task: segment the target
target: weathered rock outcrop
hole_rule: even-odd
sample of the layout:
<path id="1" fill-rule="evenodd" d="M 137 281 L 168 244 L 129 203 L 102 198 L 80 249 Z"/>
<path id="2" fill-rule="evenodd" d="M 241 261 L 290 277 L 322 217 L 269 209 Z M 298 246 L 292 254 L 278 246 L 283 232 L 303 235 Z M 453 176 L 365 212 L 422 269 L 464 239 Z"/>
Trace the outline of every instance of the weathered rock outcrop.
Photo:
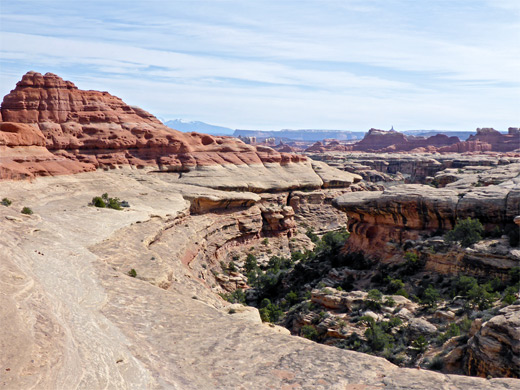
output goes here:
<path id="1" fill-rule="evenodd" d="M 484 376 L 489 375 L 499 377 L 507 377 L 520 378 L 520 306 L 515 306 L 511 305 L 501 310 L 499 314 L 483 324 L 479 331 L 468 341 L 468 354 L 466 364 L 466 369 L 469 375 Z"/>
<path id="2" fill-rule="evenodd" d="M 404 152 L 408 151 L 417 152 L 455 152 L 459 153 L 470 152 L 485 152 L 489 151 L 502 152 L 508 152 L 520 149 L 520 135 L 515 128 L 510 128 L 507 134 L 503 134 L 491 128 L 478 128 L 476 134 L 469 137 L 467 141 L 460 141 L 458 137 L 450 137 L 443 134 L 439 134 L 429 137 L 418 137 L 404 134 L 393 130 L 387 131 L 375 129 L 370 129 L 362 140 L 356 143 L 351 146 L 347 146 L 346 150 L 373 152 Z M 308 149 L 309 152 L 323 152 L 327 149 L 322 145 L 316 145 Z"/>
<path id="3" fill-rule="evenodd" d="M 420 185 L 402 185 L 394 186 L 382 191 L 348 193 L 334 200 L 333 204 L 347 213 L 349 220 L 348 224 L 351 235 L 347 244 L 350 251 L 362 252 L 371 257 L 390 261 L 394 255 L 402 259 L 403 247 L 407 241 L 414 241 L 421 237 L 427 237 L 434 233 L 442 233 L 453 228 L 457 220 L 469 217 L 479 219 L 489 231 L 497 227 L 502 228 L 513 224 L 513 220 L 520 212 L 520 164 L 511 164 L 506 166 L 488 169 L 479 174 L 468 174 L 442 188 Z M 454 262 L 469 257 L 479 257 L 475 254 L 466 253 L 457 260 L 457 256 L 450 257 Z M 481 176 L 489 181 L 488 185 L 478 184 Z M 476 261 L 473 265 L 473 271 L 477 272 L 477 265 L 482 262 Z M 493 262 L 493 256 L 487 253 L 484 257 Z M 446 270 L 457 271 L 457 267 L 451 268 L 442 266 Z M 436 261 L 445 262 L 441 255 Z M 429 258 L 435 259 L 433 253 Z M 481 265 L 485 268 L 491 265 Z M 503 256 L 499 254 L 497 260 Z M 481 271 L 487 272 L 488 268 Z"/>
<path id="4" fill-rule="evenodd" d="M 393 130 L 387 131 L 375 129 L 370 129 L 363 139 L 353 145 L 351 150 L 358 151 L 376 151 L 380 152 L 401 151 L 409 151 L 420 148 L 426 148 L 422 151 L 432 151 L 436 148 L 455 144 L 461 141 L 456 137 L 449 137 L 443 134 L 439 134 L 427 138 L 421 137 L 410 136 Z"/>
<path id="5" fill-rule="evenodd" d="M 167 175 L 128 170 L 42 178 L 31 182 L 4 182 L 1 194 L 14 200 L 12 207 L 0 207 L 2 247 L 0 254 L 0 308 L 2 351 L 0 362 L 4 387 L 13 389 L 80 388 L 266 389 L 271 388 L 331 389 L 388 387 L 394 389 L 510 389 L 519 384 L 515 379 L 481 379 L 410 369 L 401 369 L 381 358 L 325 346 L 274 331 L 251 320 L 238 318 L 227 310 L 218 310 L 224 303 L 214 297 L 204 285 L 204 269 L 211 266 L 199 252 L 229 249 L 239 234 L 261 228 L 263 223 L 257 211 L 241 215 L 229 213 L 188 216 L 190 206 L 183 196 L 196 196 L 200 189 L 164 181 Z M 124 212 L 85 206 L 93 196 L 99 194 L 100 188 L 128 200 L 133 206 Z M 36 214 L 21 218 L 18 210 L 20 205 L 30 205 Z M 137 279 L 126 275 L 130 267 L 137 269 Z M 225 199 L 226 195 L 208 191 L 212 195 Z"/>
<path id="6" fill-rule="evenodd" d="M 230 137 L 217 137 L 196 133 L 183 133 L 170 129 L 153 116 L 141 109 L 127 105 L 120 99 L 106 92 L 80 90 L 72 83 L 50 73 L 44 75 L 34 72 L 28 72 L 11 92 L 4 97 L 1 108 L 0 147 L 3 153 L 0 162 L 0 179 L 29 177 L 70 173 L 129 165 L 139 168 L 151 167 L 162 172 L 178 172 L 180 182 L 216 188 L 254 191 L 279 190 L 298 188 L 319 188 L 328 182 L 314 173 L 308 159 L 301 155 L 280 153 L 266 146 L 253 147 Z M 353 183 L 356 177 L 339 171 L 343 181 Z M 332 185 L 338 181 L 334 178 Z"/>

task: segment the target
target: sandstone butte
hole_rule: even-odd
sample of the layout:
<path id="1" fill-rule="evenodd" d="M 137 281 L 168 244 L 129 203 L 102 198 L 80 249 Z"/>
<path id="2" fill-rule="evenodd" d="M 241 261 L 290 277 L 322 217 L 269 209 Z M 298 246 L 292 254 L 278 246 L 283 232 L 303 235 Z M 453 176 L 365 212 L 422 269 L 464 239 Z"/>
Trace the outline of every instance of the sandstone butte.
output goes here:
<path id="1" fill-rule="evenodd" d="M 518 379 L 485 379 L 400 368 L 381 358 L 322 345 L 263 326 L 255 315 L 233 316 L 223 302 L 208 289 L 207 253 L 216 256 L 252 236 L 271 218 L 290 230 L 292 214 L 287 207 L 262 206 L 260 192 L 347 186 L 360 178 L 299 156 L 278 153 L 268 148 L 251 147 L 231 139 L 170 130 L 148 113 L 129 106 L 107 92 L 83 91 L 54 75 L 29 72 L 1 104 L 0 155 L 1 196 L 13 199 L 12 207 L 0 207 L 0 346 L 0 387 L 7 389 L 229 389 L 520 389 Z M 123 212 L 86 206 L 92 197 L 106 191 L 131 201 L 132 208 Z M 21 215 L 18 210 L 28 204 L 36 211 L 32 216 Z M 212 205 L 232 207 L 228 210 L 210 213 Z M 139 270 L 137 279 L 126 275 L 130 267 Z"/>
<path id="2" fill-rule="evenodd" d="M 448 153 L 453 152 L 457 153 L 474 152 L 511 152 L 520 150 L 520 132 L 518 128 L 510 127 L 507 134 L 503 134 L 491 128 L 478 128 L 475 135 L 471 135 L 467 141 L 461 141 L 458 137 L 439 134 L 434 136 L 426 137 L 410 136 L 393 130 L 387 131 L 376 129 L 370 129 L 366 134 L 363 139 L 353 144 L 347 145 L 341 145 L 336 140 L 324 145 L 319 141 L 304 151 L 309 152 L 353 151 L 368 152 L 433 152 Z"/>

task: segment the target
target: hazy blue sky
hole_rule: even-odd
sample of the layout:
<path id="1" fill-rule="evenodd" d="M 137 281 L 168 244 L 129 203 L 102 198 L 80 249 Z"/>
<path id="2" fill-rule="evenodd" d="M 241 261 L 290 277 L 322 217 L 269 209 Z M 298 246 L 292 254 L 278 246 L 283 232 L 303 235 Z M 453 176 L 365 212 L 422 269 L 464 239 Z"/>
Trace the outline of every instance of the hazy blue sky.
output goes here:
<path id="1" fill-rule="evenodd" d="M 26 71 L 52 72 L 74 82 L 79 88 L 105 90 L 164 119 L 182 118 L 237 128 L 275 129 L 286 128 L 307 128 L 365 130 L 371 128 L 471 130 L 491 126 L 501 130 L 520 125 L 520 0 L 400 0 L 286 1 L 282 0 L 198 1 L 130 1 L 24 1 L 0 0 L 0 95 L 5 96 Z"/>

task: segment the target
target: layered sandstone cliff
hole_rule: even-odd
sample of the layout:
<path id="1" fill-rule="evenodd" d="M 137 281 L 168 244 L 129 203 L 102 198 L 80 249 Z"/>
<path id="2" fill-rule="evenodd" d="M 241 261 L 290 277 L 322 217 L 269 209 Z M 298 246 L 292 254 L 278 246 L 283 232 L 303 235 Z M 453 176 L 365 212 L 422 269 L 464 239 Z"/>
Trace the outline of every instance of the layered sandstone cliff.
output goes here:
<path id="1" fill-rule="evenodd" d="M 443 189 L 427 185 L 411 184 L 393 186 L 381 191 L 348 193 L 334 200 L 333 204 L 347 213 L 349 220 L 348 224 L 351 235 L 346 246 L 350 251 L 363 253 L 368 256 L 386 261 L 400 261 L 408 241 L 411 246 L 433 235 L 441 235 L 453 228 L 458 220 L 469 217 L 479 219 L 487 231 L 514 227 L 514 218 L 520 214 L 520 164 L 516 163 L 463 174 L 456 180 L 448 184 Z M 487 253 L 481 256 L 477 253 L 462 252 L 448 256 L 431 253 L 424 254 L 430 261 L 429 266 L 439 272 L 452 273 L 464 270 L 471 273 L 485 273 L 493 269 L 498 272 L 501 268 L 505 272 L 519 261 L 517 251 L 494 255 Z M 431 242 L 424 245 L 435 245 Z"/>

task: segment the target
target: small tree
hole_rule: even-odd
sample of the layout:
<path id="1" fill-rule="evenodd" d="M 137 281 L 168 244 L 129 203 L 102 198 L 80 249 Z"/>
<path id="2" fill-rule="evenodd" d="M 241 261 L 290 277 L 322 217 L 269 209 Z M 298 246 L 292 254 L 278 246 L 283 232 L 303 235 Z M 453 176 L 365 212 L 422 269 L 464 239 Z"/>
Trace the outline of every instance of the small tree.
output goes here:
<path id="1" fill-rule="evenodd" d="M 383 294 L 378 290 L 376 289 L 371 289 L 373 290 L 369 290 L 365 300 L 365 304 L 370 308 L 376 310 L 381 308 Z"/>
<path id="2" fill-rule="evenodd" d="M 253 254 L 249 253 L 246 258 L 246 260 L 244 266 L 246 273 L 248 273 L 258 268 L 257 260 L 255 256 Z"/>
<path id="3" fill-rule="evenodd" d="M 440 298 L 440 294 L 438 290 L 436 289 L 430 284 L 426 290 L 424 291 L 422 301 L 423 303 L 430 307 L 436 307 L 437 303 Z"/>
<path id="4" fill-rule="evenodd" d="M 473 219 L 468 217 L 468 218 L 457 222 L 453 230 L 449 231 L 444 237 L 446 242 L 450 243 L 453 242 L 459 242 L 462 247 L 467 247 L 481 240 L 483 231 L 484 231 L 483 226 L 478 219 Z"/>

